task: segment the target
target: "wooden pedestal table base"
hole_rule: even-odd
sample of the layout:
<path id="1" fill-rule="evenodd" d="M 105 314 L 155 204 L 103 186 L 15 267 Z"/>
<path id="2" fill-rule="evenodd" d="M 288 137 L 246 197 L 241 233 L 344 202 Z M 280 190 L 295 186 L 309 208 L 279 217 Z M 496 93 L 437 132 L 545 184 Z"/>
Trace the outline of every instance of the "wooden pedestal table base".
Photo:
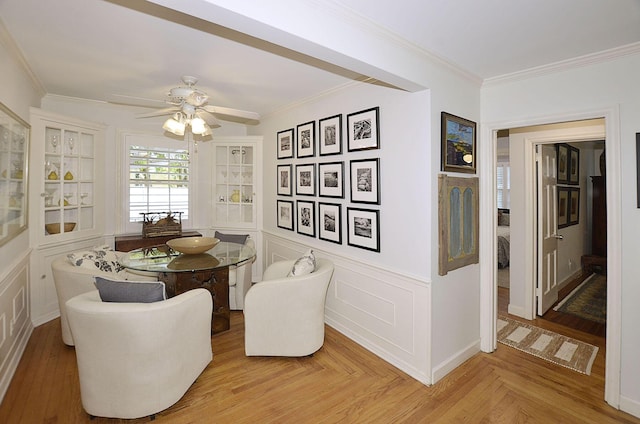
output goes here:
<path id="1" fill-rule="evenodd" d="M 229 285 L 229 271 L 228 266 L 214 270 L 175 272 L 160 272 L 159 279 L 165 283 L 166 287 L 167 297 L 173 297 L 192 289 L 199 288 L 205 288 L 211 293 L 213 304 L 212 322 L 211 331 L 214 334 L 228 330 L 230 326 Z"/>

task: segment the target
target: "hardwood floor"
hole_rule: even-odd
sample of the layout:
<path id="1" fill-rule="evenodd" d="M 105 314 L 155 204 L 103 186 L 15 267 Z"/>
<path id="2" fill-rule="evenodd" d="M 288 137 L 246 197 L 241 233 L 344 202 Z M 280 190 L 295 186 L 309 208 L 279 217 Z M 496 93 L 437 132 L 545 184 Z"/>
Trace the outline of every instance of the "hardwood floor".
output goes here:
<path id="1" fill-rule="evenodd" d="M 502 345 L 492 354 L 477 354 L 432 387 L 427 387 L 385 362 L 328 326 L 324 347 L 310 358 L 274 358 L 248 357 L 244 355 L 243 314 L 233 311 L 231 317 L 231 330 L 212 336 L 214 359 L 181 400 L 170 408 L 156 415 L 156 422 L 177 423 L 486 423 L 640 423 L 638 419 L 610 407 L 603 401 L 604 379 L 604 338 L 585 334 L 587 340 L 601 347 L 590 376 L 582 375 Z M 35 328 L 12 382 L 0 407 L 0 423 L 86 423 L 148 422 L 148 418 L 135 420 L 89 419 L 81 405 L 74 349 L 64 346 L 61 340 L 59 319 Z M 553 331 L 562 326 L 546 323 Z M 570 330 L 568 335 L 575 335 L 575 330 Z"/>

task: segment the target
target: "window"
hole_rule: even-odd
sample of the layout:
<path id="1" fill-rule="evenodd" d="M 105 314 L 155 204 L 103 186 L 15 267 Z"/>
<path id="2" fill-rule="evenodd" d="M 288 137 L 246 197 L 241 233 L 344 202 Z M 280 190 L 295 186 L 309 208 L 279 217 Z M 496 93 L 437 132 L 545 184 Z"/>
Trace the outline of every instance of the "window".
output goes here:
<path id="1" fill-rule="evenodd" d="M 128 187 L 129 191 L 128 198 L 129 222 L 142 222 L 141 212 L 182 212 L 182 221 L 189 219 L 189 190 L 190 186 L 189 171 L 189 152 L 186 148 L 156 147 L 149 147 L 130 143 L 128 147 L 129 167 Z"/>
<path id="2" fill-rule="evenodd" d="M 497 163 L 497 208 L 510 209 L 510 168 L 509 163 Z"/>

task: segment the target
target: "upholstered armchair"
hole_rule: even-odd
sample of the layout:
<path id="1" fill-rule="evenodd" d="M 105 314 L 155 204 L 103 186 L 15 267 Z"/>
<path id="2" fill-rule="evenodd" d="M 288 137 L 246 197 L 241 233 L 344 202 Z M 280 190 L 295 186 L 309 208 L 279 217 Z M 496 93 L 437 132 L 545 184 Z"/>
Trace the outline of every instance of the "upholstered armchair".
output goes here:
<path id="1" fill-rule="evenodd" d="M 82 266 L 75 266 L 66 255 L 56 258 L 52 263 L 52 271 L 59 305 L 62 339 L 66 345 L 73 346 L 74 342 L 68 323 L 65 305 L 68 300 L 80 294 L 92 291 L 96 289 L 94 282 L 96 276 L 101 276 L 107 278 L 125 280 L 157 280 L 157 276 L 152 273 L 134 273 L 124 270 L 118 272 L 112 267 L 106 267 L 100 268 L 86 264 Z M 111 251 L 112 257 L 115 258 L 122 254 L 121 252 Z"/>
<path id="2" fill-rule="evenodd" d="M 262 281 L 253 285 L 249 290 L 245 298 L 244 318 L 245 322 L 245 352 L 247 356 L 306 356 L 312 354 L 322 347 L 324 340 L 324 314 L 326 295 L 334 269 L 333 263 L 325 259 L 317 259 L 315 271 L 309 274 L 287 277 L 295 261 L 281 261 L 273 263 L 265 270 Z"/>
<path id="3" fill-rule="evenodd" d="M 70 328 L 74 338 L 80 384 L 82 405 L 86 412 L 93 416 L 128 419 L 151 416 L 169 407 L 178 401 L 212 360 L 211 331 L 212 297 L 205 288 L 191 290 L 169 299 L 151 303 L 128 303 L 102 302 L 98 290 L 81 294 L 67 301 L 66 307 Z"/>

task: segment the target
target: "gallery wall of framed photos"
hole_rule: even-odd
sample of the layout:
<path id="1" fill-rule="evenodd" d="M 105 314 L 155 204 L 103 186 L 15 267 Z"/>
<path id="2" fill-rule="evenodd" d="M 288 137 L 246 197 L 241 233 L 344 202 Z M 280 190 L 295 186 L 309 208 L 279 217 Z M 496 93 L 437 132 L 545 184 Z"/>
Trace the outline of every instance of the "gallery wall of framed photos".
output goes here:
<path id="1" fill-rule="evenodd" d="M 558 228 L 563 228 L 579 224 L 580 189 L 579 185 L 580 155 L 580 151 L 578 148 L 565 143 L 560 143 L 556 145 L 557 168 L 556 170 L 557 180 Z"/>
<path id="2" fill-rule="evenodd" d="M 277 144 L 277 227 L 332 243 L 341 244 L 346 240 L 347 245 L 380 253 L 380 209 L 381 201 L 380 178 L 380 159 L 376 151 L 380 149 L 379 106 L 345 114 L 337 114 L 311 121 L 304 122 L 277 132 L 276 138 Z M 370 156 L 363 157 L 362 152 L 372 152 Z"/>

